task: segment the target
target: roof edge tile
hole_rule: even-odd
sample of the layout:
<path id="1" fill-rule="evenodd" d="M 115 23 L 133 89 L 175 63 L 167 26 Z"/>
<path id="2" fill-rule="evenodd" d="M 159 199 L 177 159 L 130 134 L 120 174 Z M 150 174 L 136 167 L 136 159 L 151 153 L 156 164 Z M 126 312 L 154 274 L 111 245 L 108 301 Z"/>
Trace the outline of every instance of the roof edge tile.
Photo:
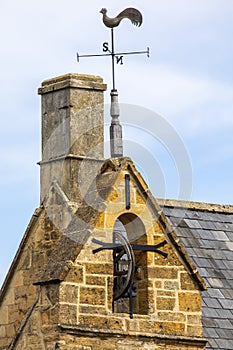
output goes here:
<path id="1" fill-rule="evenodd" d="M 219 204 L 200 202 L 190 201 L 180 200 L 170 199 L 166 199 L 156 198 L 156 199 L 160 206 L 182 208 L 193 210 L 207 211 L 210 212 L 231 213 L 233 213 L 233 205 L 223 204 Z"/>

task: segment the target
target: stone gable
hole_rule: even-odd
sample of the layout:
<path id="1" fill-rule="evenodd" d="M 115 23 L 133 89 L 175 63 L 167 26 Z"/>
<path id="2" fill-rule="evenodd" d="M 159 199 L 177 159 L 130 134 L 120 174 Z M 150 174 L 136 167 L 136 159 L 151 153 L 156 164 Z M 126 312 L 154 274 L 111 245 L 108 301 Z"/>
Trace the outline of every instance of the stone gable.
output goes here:
<path id="1" fill-rule="evenodd" d="M 206 285 L 179 239 L 173 227 L 152 195 L 145 182 L 129 158 L 103 159 L 103 93 L 106 87 L 101 78 L 77 74 L 68 74 L 43 82 L 39 92 L 42 96 L 42 160 L 39 164 L 41 169 L 41 206 L 34 214 L 27 229 L 0 293 L 0 350 L 134 350 L 138 349 L 151 350 L 163 349 L 176 350 L 200 350 L 205 348 L 201 321 L 202 313 L 202 301 L 201 292 L 206 289 Z M 148 251 L 149 247 L 156 247 L 156 251 Z M 97 249 L 106 246 L 110 249 Z"/>
<path id="2" fill-rule="evenodd" d="M 135 349 L 139 347 L 146 349 L 160 349 L 162 345 L 169 349 L 203 349 L 205 343 L 202 337 L 202 306 L 201 289 L 205 288 L 200 279 L 188 263 L 181 245 L 179 249 L 171 242 L 175 235 L 169 235 L 170 229 L 165 223 L 160 208 L 150 196 L 146 185 L 129 159 L 122 159 L 115 168 L 110 160 L 106 162 L 97 177 L 94 185 L 90 188 L 93 202 L 91 207 L 86 202 L 80 207 L 66 201 L 58 185 L 53 185 L 43 207 L 50 208 L 50 218 L 57 219 L 51 213 L 61 213 L 66 223 L 58 230 L 48 217 L 48 211 L 41 209 L 32 228 L 28 232 L 12 277 L 9 281 L 1 306 L 0 311 L 5 323 L 1 327 L 1 349 L 6 349 L 8 344 L 12 344 L 11 349 L 103 349 Z M 133 300 L 133 319 L 129 317 L 127 302 L 121 308 L 113 302 L 114 275 L 113 270 L 113 255 L 111 250 L 106 250 L 93 254 L 93 250 L 98 247 L 93 238 L 103 242 L 112 242 L 114 227 L 118 219 L 125 226 L 130 243 L 154 245 L 166 240 L 167 244 L 160 249 L 168 254 L 166 258 L 158 253 L 135 251 L 136 272 L 135 277 L 136 295 Z M 125 174 L 130 175 L 130 210 L 125 207 Z M 80 223 L 81 212 L 83 216 L 83 227 L 75 227 L 75 223 Z M 102 191 L 103 182 L 108 190 Z M 28 247 L 33 247 L 31 254 Z M 29 261 L 36 262 L 29 265 Z M 80 239 L 81 234 L 85 235 Z"/>

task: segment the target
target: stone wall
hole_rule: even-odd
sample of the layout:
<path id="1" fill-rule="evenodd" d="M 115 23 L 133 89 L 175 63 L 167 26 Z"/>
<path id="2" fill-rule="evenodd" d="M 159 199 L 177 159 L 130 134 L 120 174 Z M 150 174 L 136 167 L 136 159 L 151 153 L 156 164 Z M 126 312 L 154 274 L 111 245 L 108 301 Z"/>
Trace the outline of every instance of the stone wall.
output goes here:
<path id="1" fill-rule="evenodd" d="M 131 210 L 125 210 L 125 184 L 124 180 L 125 172 L 122 172 L 115 187 L 111 192 L 105 212 L 100 214 L 98 222 L 91 236 L 78 257 L 60 288 L 60 312 L 59 323 L 66 326 L 74 327 L 74 332 L 99 332 L 117 334 L 128 334 L 138 336 L 144 335 L 150 338 L 156 335 L 170 337 L 184 337 L 192 339 L 201 339 L 202 333 L 201 315 L 202 303 L 201 294 L 198 285 L 188 273 L 174 248 L 167 244 L 161 249 L 169 254 L 167 258 L 155 253 L 139 253 L 138 260 L 140 275 L 146 276 L 146 280 L 139 277 L 138 295 L 147 312 L 141 308 L 141 314 L 137 309 L 132 320 L 127 313 L 113 312 L 112 302 L 113 290 L 113 260 L 111 251 L 103 251 L 93 255 L 92 250 L 97 247 L 91 242 L 93 237 L 105 242 L 111 242 L 112 233 L 116 219 L 122 216 L 136 214 L 146 228 L 146 236 L 140 237 L 134 242 L 153 244 L 159 243 L 166 238 L 157 220 L 153 215 L 135 183 L 131 180 Z M 189 345 L 174 347 L 165 346 L 171 349 L 193 349 Z M 158 349 L 145 345 L 145 349 Z M 198 348 L 195 344 L 194 349 L 203 348 L 203 344 Z M 92 349 L 91 341 L 89 340 L 90 348 Z M 137 348 L 132 345 L 129 349 Z M 117 349 L 122 348 L 115 345 Z M 114 348 L 113 344 L 109 349 Z"/>
<path id="2" fill-rule="evenodd" d="M 32 285 L 37 275 L 48 260 L 51 251 L 55 249 L 60 238 L 59 233 L 47 216 L 45 211 L 41 211 L 37 216 L 35 224 L 30 226 L 30 233 L 24 243 L 26 249 L 21 248 L 21 255 L 0 307 L 1 324 L 0 331 L 0 349 L 55 350 L 102 350 L 106 349 L 133 350 L 140 348 L 147 350 L 167 349 L 172 350 L 199 350 L 205 348 L 205 342 L 202 338 L 201 311 L 201 294 L 198 284 L 188 273 L 177 251 L 168 243 L 161 249 L 169 255 L 165 258 L 159 254 L 148 252 L 135 252 L 137 269 L 136 276 L 137 296 L 134 300 L 134 314 L 131 320 L 127 311 L 113 310 L 113 259 L 112 252 L 108 250 L 93 254 L 93 249 L 97 247 L 92 241 L 93 237 L 105 242 L 111 242 L 113 229 L 116 219 L 120 218 L 127 227 L 131 242 L 153 245 L 163 241 L 166 237 L 155 213 L 151 210 L 149 202 L 145 200 L 134 178 L 131 173 L 131 209 L 125 209 L 125 171 L 122 171 L 106 202 L 106 210 L 99 214 L 97 223 L 80 253 L 74 261 L 66 262 L 67 274 L 63 281 L 44 282 L 37 286 Z M 146 234 L 133 234 L 136 227 L 140 231 L 144 226 Z"/>
<path id="3" fill-rule="evenodd" d="M 0 307 L 0 349 L 5 349 L 11 342 L 17 334 L 25 320 L 29 317 L 30 311 L 33 306 L 38 300 L 38 287 L 33 284 L 37 279 L 42 267 L 45 265 L 52 251 L 55 247 L 60 237 L 60 233 L 48 217 L 45 211 L 38 209 L 33 216 L 15 258 L 12 266 L 14 266 L 14 270 L 10 270 L 1 294 Z"/>

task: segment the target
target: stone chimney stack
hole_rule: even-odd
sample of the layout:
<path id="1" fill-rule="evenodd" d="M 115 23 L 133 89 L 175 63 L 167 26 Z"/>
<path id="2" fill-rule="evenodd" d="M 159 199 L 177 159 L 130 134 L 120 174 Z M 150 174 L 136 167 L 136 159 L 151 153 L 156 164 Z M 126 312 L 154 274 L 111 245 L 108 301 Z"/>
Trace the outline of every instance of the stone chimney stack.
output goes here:
<path id="1" fill-rule="evenodd" d="M 52 182 L 56 181 L 71 201 L 78 201 L 89 185 L 87 178 L 91 179 L 91 175 L 96 173 L 104 156 L 104 91 L 107 89 L 101 77 L 81 74 L 67 74 L 55 78 L 44 81 L 38 91 L 42 98 L 42 161 L 40 162 L 41 170 L 41 203 L 47 194 Z"/>

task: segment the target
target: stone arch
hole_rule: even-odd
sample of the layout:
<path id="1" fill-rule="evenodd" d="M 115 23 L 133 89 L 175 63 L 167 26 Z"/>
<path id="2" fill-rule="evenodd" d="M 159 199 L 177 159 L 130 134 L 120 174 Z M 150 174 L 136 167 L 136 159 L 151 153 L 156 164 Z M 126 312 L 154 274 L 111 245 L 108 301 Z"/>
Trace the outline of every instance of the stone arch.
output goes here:
<path id="1" fill-rule="evenodd" d="M 148 265 L 147 252 L 138 250 L 134 250 L 135 262 L 135 272 L 133 281 L 134 285 L 135 295 L 133 298 L 133 314 L 141 314 L 145 315 L 148 314 L 149 305 L 148 298 Z M 140 218 L 136 215 L 132 213 L 124 213 L 117 218 L 115 222 L 113 232 L 116 231 L 120 232 L 125 238 L 127 238 L 130 244 L 148 244 L 147 240 L 147 236 L 145 226 Z M 122 298 L 115 302 L 114 303 L 114 312 L 118 312 L 122 313 L 129 312 L 129 298 Z"/>

